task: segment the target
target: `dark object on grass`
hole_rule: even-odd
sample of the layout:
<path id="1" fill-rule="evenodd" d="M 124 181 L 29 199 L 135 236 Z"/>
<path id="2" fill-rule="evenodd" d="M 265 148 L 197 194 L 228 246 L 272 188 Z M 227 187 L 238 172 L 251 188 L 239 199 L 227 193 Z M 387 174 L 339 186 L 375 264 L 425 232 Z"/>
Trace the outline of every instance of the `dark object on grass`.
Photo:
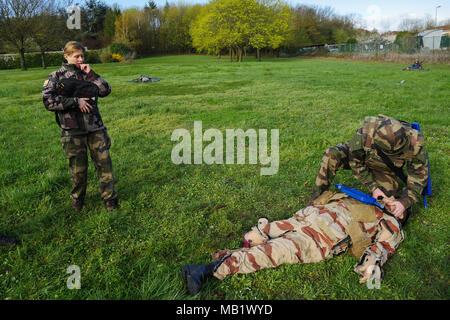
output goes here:
<path id="1" fill-rule="evenodd" d="M 142 74 L 139 78 L 132 80 L 129 81 L 132 82 L 139 82 L 143 83 L 150 82 L 156 82 L 161 80 L 161 78 L 155 78 L 145 75 Z"/>
<path id="2" fill-rule="evenodd" d="M 75 211 L 81 211 L 84 203 L 84 199 L 74 199 L 72 203 L 72 209 Z"/>
<path id="3" fill-rule="evenodd" d="M 99 93 L 99 88 L 93 82 L 75 79 L 73 78 L 66 78 L 58 81 L 57 88 L 58 94 L 68 97 L 90 98 L 94 97 L 98 97 Z"/>
<path id="4" fill-rule="evenodd" d="M 192 296 L 196 295 L 201 289 L 203 285 L 207 280 L 207 279 L 212 277 L 214 272 L 222 262 L 221 260 L 204 265 L 186 265 L 182 266 L 182 275 L 187 287 L 188 292 Z"/>
<path id="5" fill-rule="evenodd" d="M 6 246 L 18 244 L 18 241 L 14 238 L 7 237 L 4 235 L 0 233 L 0 246 Z"/>
<path id="6" fill-rule="evenodd" d="M 112 199 L 104 202 L 105 206 L 105 207 L 107 211 L 111 211 L 119 208 L 118 200 L 116 199 Z"/>

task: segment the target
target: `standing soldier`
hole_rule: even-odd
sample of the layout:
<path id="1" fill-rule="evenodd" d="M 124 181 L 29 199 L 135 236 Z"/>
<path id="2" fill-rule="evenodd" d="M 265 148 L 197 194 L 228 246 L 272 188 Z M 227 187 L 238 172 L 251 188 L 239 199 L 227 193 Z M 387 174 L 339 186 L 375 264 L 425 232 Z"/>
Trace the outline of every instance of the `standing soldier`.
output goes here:
<path id="1" fill-rule="evenodd" d="M 77 211 L 81 211 L 84 201 L 87 184 L 88 161 L 87 149 L 89 149 L 91 157 L 97 170 L 100 186 L 101 197 L 108 211 L 118 208 L 117 192 L 114 183 L 112 163 L 109 151 L 111 142 L 101 118 L 97 104 L 98 97 L 106 97 L 111 91 L 109 84 L 91 69 L 89 64 L 83 64 L 85 49 L 79 42 L 71 41 L 66 44 L 64 50 L 65 61 L 60 69 L 51 73 L 43 85 L 43 102 L 47 110 L 54 112 L 58 123 L 62 130 L 61 138 L 62 146 L 68 159 L 73 187 L 70 195 L 73 201 L 72 208 Z M 90 98 L 70 97 L 61 94 L 61 83 L 62 79 L 74 79 L 88 81 L 98 86 L 98 95 Z"/>
<path id="2" fill-rule="evenodd" d="M 423 145 L 423 134 L 412 128 L 410 124 L 382 115 L 376 117 L 366 117 L 363 126 L 359 128 L 353 138 L 348 142 L 331 147 L 325 151 L 313 190 L 313 199 L 329 188 L 332 181 L 339 169 L 351 169 L 354 176 L 370 190 L 374 198 L 382 197 L 389 198 L 397 194 L 399 185 L 396 176 L 405 182 L 405 187 L 397 200 L 392 203 L 394 207 L 393 214 L 405 223 L 408 217 L 409 209 L 404 216 L 405 210 L 409 208 L 420 199 L 421 194 L 428 181 L 428 154 L 426 149 Z M 407 175 L 402 172 L 405 166 Z"/>
<path id="3" fill-rule="evenodd" d="M 386 214 L 376 207 L 364 204 L 343 194 L 326 191 L 314 200 L 313 205 L 308 206 L 297 212 L 289 219 L 271 222 L 264 218 L 259 219 L 258 224 L 249 232 L 244 235 L 244 247 L 236 250 L 223 250 L 213 255 L 214 262 L 204 265 L 186 265 L 182 267 L 183 276 L 189 293 L 193 295 L 198 293 L 207 279 L 212 276 L 221 280 L 230 275 L 238 273 L 248 273 L 267 268 L 275 268 L 281 264 L 314 263 L 322 261 L 343 253 L 348 250 L 360 260 L 354 267 L 354 271 L 362 276 L 359 283 L 376 281 L 381 282 L 381 268 L 394 253 L 399 244 L 403 241 L 404 235 L 399 222 L 391 215 Z M 387 199 L 386 206 L 392 210 L 391 200 Z"/>

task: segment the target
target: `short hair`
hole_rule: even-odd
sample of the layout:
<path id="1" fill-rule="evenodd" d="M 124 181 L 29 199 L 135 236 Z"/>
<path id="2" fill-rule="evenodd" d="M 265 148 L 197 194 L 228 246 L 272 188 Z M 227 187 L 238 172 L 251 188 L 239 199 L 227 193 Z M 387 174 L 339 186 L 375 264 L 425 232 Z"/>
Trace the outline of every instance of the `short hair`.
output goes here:
<path id="1" fill-rule="evenodd" d="M 81 50 L 84 56 L 85 52 L 85 49 L 82 44 L 76 41 L 70 41 L 68 42 L 67 42 L 64 48 L 64 54 L 66 54 L 70 56 L 76 50 Z"/>

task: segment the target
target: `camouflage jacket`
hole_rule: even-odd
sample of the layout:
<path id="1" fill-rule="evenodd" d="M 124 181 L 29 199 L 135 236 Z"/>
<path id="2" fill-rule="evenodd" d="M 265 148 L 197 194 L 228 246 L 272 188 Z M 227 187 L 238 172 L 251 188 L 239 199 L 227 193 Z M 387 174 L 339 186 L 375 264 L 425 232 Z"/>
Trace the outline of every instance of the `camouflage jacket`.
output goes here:
<path id="1" fill-rule="evenodd" d="M 79 98 L 75 97 L 66 97 L 58 94 L 57 89 L 58 81 L 65 78 L 74 78 L 92 82 L 98 86 L 99 90 L 99 97 L 106 97 L 111 91 L 109 84 L 102 78 L 92 70 L 88 73 L 76 68 L 74 64 L 63 63 L 61 68 L 56 71 L 52 72 L 44 83 L 42 91 L 43 95 L 43 103 L 47 110 L 55 112 L 56 120 L 62 130 L 62 136 L 85 134 L 105 129 L 97 104 L 98 97 L 94 97 L 88 102 L 93 108 L 90 113 L 83 113 L 79 108 Z"/>
<path id="2" fill-rule="evenodd" d="M 422 133 L 407 125 L 402 125 L 405 127 L 406 135 L 409 136 L 409 143 L 406 147 L 400 154 L 393 156 L 389 155 L 389 158 L 396 167 L 401 168 L 406 172 L 407 181 L 399 200 L 407 209 L 420 199 L 423 188 L 426 186 L 428 177 L 428 155 L 427 150 L 423 145 L 424 138 Z M 373 145 L 373 139 L 375 131 L 380 121 L 388 117 L 380 115 L 377 117 L 366 117 L 364 123 L 363 127 L 359 128 L 354 136 L 349 142 L 349 164 L 355 177 L 369 188 L 372 192 L 379 187 L 374 180 L 372 174 L 373 171 L 384 172 L 391 175 L 395 174 L 384 162 L 380 157 Z"/>

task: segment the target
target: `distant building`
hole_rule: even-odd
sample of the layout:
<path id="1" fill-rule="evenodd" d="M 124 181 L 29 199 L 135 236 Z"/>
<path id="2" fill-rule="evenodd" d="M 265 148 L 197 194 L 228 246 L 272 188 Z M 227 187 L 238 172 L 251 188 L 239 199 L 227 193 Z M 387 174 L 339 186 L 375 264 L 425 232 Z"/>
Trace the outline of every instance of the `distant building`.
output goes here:
<path id="1" fill-rule="evenodd" d="M 389 41 L 387 42 L 393 43 L 395 40 L 397 36 L 398 32 L 396 31 L 388 31 L 390 32 L 386 32 L 380 35 L 383 40 Z"/>
<path id="2" fill-rule="evenodd" d="M 448 45 L 448 38 L 450 34 L 450 29 L 432 29 L 430 30 L 426 30 L 422 32 L 417 34 L 419 44 L 422 50 L 447 49 Z"/>

